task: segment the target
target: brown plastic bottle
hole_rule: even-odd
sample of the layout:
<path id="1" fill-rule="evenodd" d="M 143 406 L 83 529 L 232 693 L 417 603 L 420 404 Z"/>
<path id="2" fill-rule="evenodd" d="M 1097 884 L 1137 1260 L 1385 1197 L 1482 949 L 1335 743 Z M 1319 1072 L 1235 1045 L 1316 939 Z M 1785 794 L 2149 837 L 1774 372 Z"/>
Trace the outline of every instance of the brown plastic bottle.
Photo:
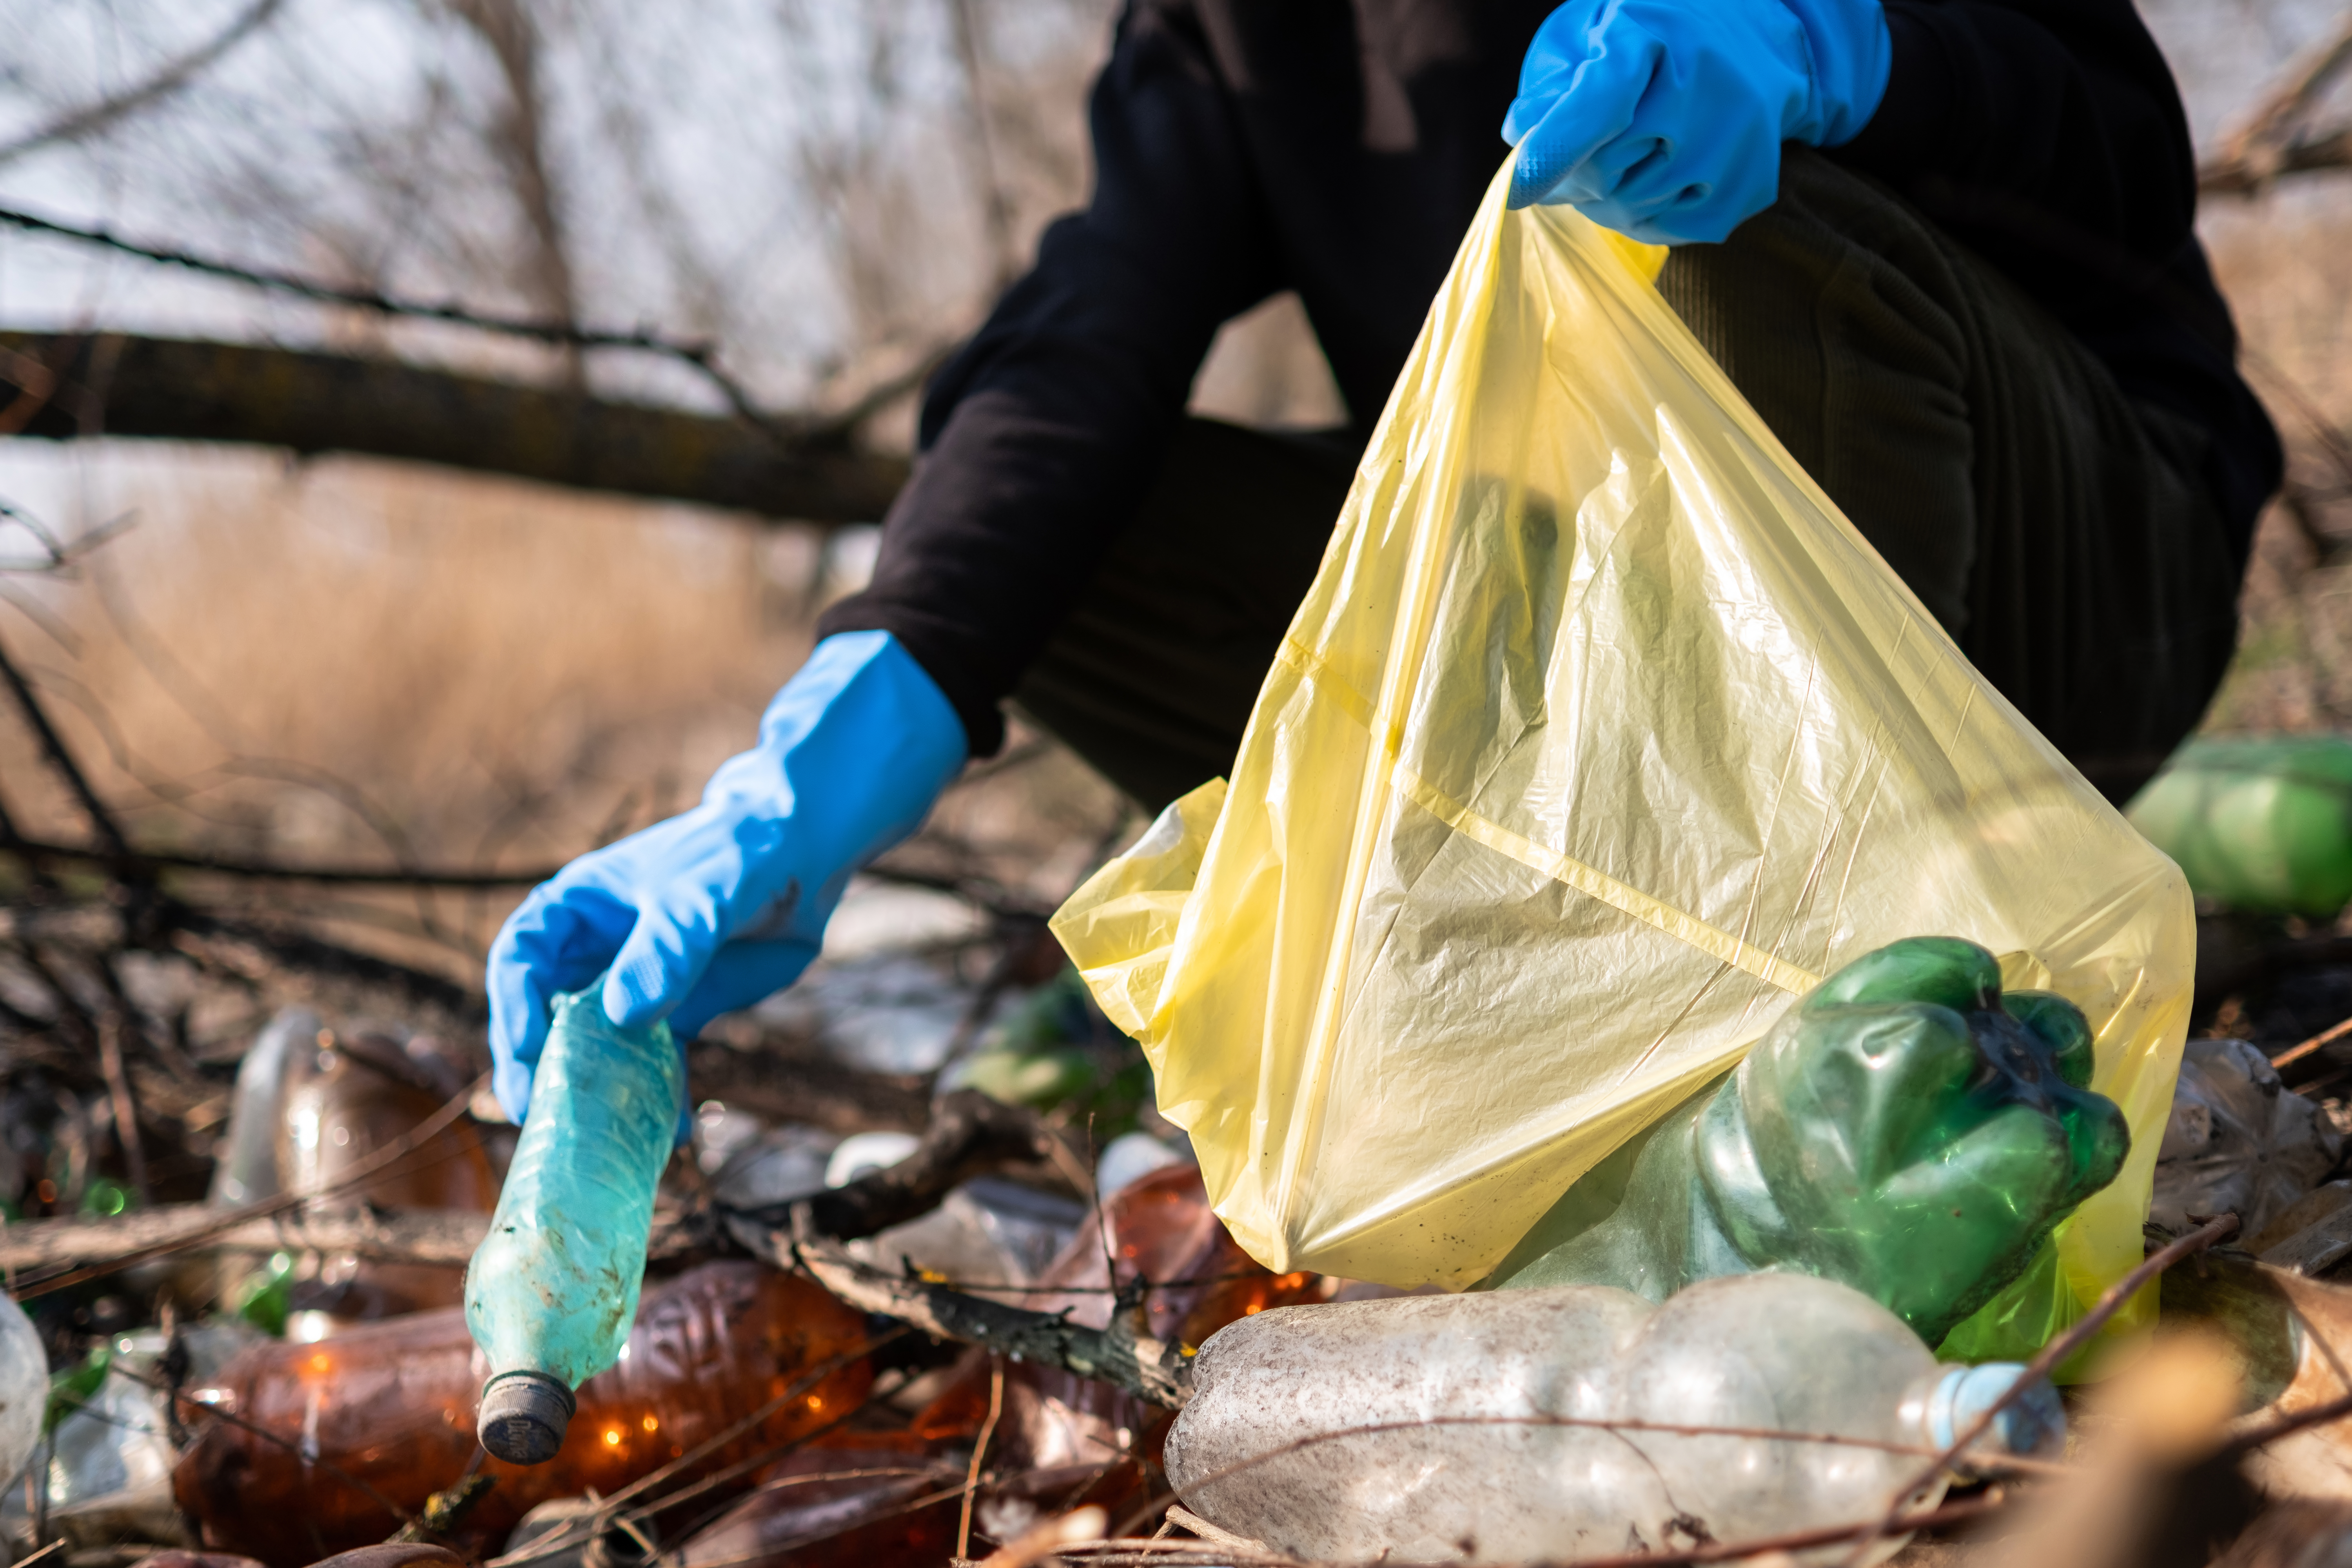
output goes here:
<path id="1" fill-rule="evenodd" d="M 281 1191 L 311 1192 L 336 1180 L 431 1117 L 455 1090 L 430 1058 L 420 1058 L 383 1037 L 363 1035 L 342 1039 L 324 1033 L 313 1061 L 297 1074 L 283 1100 L 278 1150 Z M 464 1268 L 362 1261 L 353 1256 L 311 1256 L 299 1266 L 292 1292 L 290 1337 L 310 1341 L 345 1331 L 357 1323 L 463 1303 Z M 490 1211 L 498 1185 L 479 1137 L 463 1116 L 341 1199 L 391 1207 Z"/>
<path id="2" fill-rule="evenodd" d="M 177 1465 L 173 1483 L 180 1506 L 201 1525 L 206 1546 L 251 1555 L 276 1568 L 297 1568 L 336 1552 L 383 1540 L 398 1523 L 382 1498 L 411 1512 L 461 1476 L 476 1454 L 475 1416 L 483 1373 L 460 1309 L 362 1325 L 322 1343 L 256 1346 L 190 1396 L 265 1429 L 271 1438 L 182 1407 L 199 1435 Z M 865 1318 L 806 1281 L 747 1262 L 709 1263 L 646 1293 L 620 1363 L 582 1385 L 566 1444 L 551 1462 L 526 1468 L 484 1460 L 496 1484 L 466 1521 L 475 1541 L 498 1543 L 530 1508 L 547 1499 L 616 1491 L 755 1412 L 823 1362 L 855 1348 L 866 1336 Z M 864 1399 L 872 1373 L 863 1359 L 849 1363 L 680 1477 L 689 1480 L 819 1428 Z"/>
<path id="3" fill-rule="evenodd" d="M 1155 1465 L 1172 1414 L 1108 1384 L 1057 1369 L 1012 1363 L 1006 1367 L 1003 1403 L 986 1468 L 1009 1480 L 986 1495 L 1003 1500 L 988 1516 L 1013 1520 L 1096 1502 L 1117 1512 L 1142 1497 L 1146 1462 Z M 1324 1299 L 1325 1278 L 1308 1272 L 1275 1276 L 1243 1251 L 1210 1207 L 1198 1168 L 1182 1163 L 1161 1168 L 1129 1184 L 1106 1202 L 1119 1285 L 1138 1278 L 1174 1282 L 1146 1296 L 1146 1326 L 1159 1339 L 1192 1346 L 1227 1323 L 1271 1307 Z M 973 1352 L 939 1398 L 916 1417 L 912 1430 L 925 1438 L 971 1440 L 985 1417 L 992 1369 L 985 1352 Z M 1045 1275 L 1047 1285 L 1101 1287 L 1106 1281 L 1105 1249 L 1097 1218 L 1090 1218 Z M 1073 1321 L 1098 1328 L 1109 1323 L 1113 1302 L 1107 1292 L 1040 1289 L 1016 1300 L 1030 1310 L 1069 1313 Z"/>
<path id="4" fill-rule="evenodd" d="M 759 1474 L 753 1491 L 664 1558 L 679 1568 L 719 1568 L 752 1563 L 763 1568 L 936 1568 L 952 1556 L 967 1468 L 963 1454 L 930 1455 L 889 1447 L 853 1447 L 828 1445 L 795 1453 Z"/>

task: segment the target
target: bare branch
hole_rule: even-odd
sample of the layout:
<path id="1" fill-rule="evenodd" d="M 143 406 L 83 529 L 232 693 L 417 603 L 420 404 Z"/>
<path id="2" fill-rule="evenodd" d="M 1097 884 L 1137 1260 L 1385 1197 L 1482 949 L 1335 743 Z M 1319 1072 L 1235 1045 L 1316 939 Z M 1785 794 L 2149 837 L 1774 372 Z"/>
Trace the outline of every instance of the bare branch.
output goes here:
<path id="1" fill-rule="evenodd" d="M 577 396 L 563 392 L 335 354 L 106 334 L 121 352 L 101 403 L 107 435 L 278 445 L 302 454 L 342 451 L 506 475 L 586 489 L 683 500 L 774 518 L 824 523 L 871 522 L 882 517 L 908 472 L 904 458 L 852 450 L 823 430 L 788 438 L 736 420 Z M 39 410 L 22 434 L 49 438 L 77 438 L 88 433 L 66 407 L 88 400 L 66 395 Z M 35 334 L 0 332 L 0 346 L 38 354 L 47 340 Z"/>
<path id="2" fill-rule="evenodd" d="M 2223 143 L 2218 155 L 2200 174 L 2200 190 L 2232 194 L 2256 193 L 2283 174 L 2352 164 L 2352 130 L 2313 138 L 2305 134 L 2305 121 L 2352 58 L 2352 11 L 2347 12 L 2331 35 L 2299 57 Z"/>
<path id="3" fill-rule="evenodd" d="M 64 780 L 103 844 L 115 854 L 128 853 L 129 845 L 109 808 L 98 796 L 73 755 L 51 724 L 32 689 L 0 646 L 0 682 L 7 686 L 22 715 L 53 767 Z"/>
<path id="4" fill-rule="evenodd" d="M 283 0 L 257 0 L 209 42 L 171 62 L 140 85 L 70 111 L 0 149 L 0 164 L 47 146 L 79 140 L 102 131 L 173 94 L 267 23 L 282 8 Z"/>

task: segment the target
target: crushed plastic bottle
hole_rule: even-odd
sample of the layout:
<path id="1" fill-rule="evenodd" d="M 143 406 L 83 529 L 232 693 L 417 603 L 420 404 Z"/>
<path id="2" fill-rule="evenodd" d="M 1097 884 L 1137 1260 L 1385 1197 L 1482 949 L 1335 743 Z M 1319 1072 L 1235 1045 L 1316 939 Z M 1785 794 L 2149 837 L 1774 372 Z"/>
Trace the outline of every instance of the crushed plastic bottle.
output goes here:
<path id="1" fill-rule="evenodd" d="M 442 1074 L 387 1037 L 358 1034 L 310 1052 L 284 1091 L 278 1156 L 281 1190 L 297 1193 L 323 1189 L 431 1117 L 455 1089 Z M 464 1270 L 456 1267 L 364 1261 L 352 1254 L 298 1258 L 288 1292 L 287 1335 L 309 1342 L 347 1330 L 355 1323 L 458 1304 L 463 1300 Z M 463 1117 L 438 1131 L 415 1152 L 343 1196 L 385 1207 L 488 1212 L 499 1193 L 488 1159 L 472 1123 Z"/>
<path id="2" fill-rule="evenodd" d="M 212 1203 L 237 1206 L 274 1196 L 281 1190 L 278 1151 L 283 1099 L 290 1076 L 300 1068 L 323 1026 L 318 1015 L 306 1007 L 287 1007 L 274 1015 L 239 1064 L 226 1131 L 208 1195 Z"/>
<path id="3" fill-rule="evenodd" d="M 2352 898 L 2352 739 L 2333 735 L 2281 736 L 2195 740 L 2183 746 L 2126 809 L 2128 820 L 2178 863 L 2194 892 L 2242 911 L 2333 916 Z"/>
<path id="4" fill-rule="evenodd" d="M 894 1272 L 905 1264 L 950 1283 L 968 1287 L 1027 1285 L 1038 1281 L 1088 1214 L 1086 1206 L 1068 1198 L 1027 1188 L 1003 1179 L 981 1176 L 950 1192 L 932 1212 L 848 1245 L 851 1255 Z"/>
<path id="5" fill-rule="evenodd" d="M 1954 938 L 1913 938 L 1881 948 L 1840 969 L 1781 1017 L 1719 1087 L 1708 1086 L 1660 1122 L 1639 1150 L 1629 1148 L 1576 1184 L 1496 1268 L 1489 1282 L 1504 1289 L 1577 1283 L 1618 1286 L 1657 1302 L 1698 1279 L 1779 1267 L 1846 1283 L 1894 1311 L 1931 1344 L 1938 1343 L 2030 1266 L 2050 1233 L 2078 1204 L 2116 1177 L 2129 1146 L 2128 1126 L 2116 1103 L 2087 1089 L 2094 1066 L 2092 1037 L 2081 1011 L 2053 994 L 2019 990 L 2003 996 L 1999 964 L 1984 948 Z"/>
<path id="6" fill-rule="evenodd" d="M 471 1260 L 465 1294 L 467 1322 L 489 1362 L 479 1413 L 479 1441 L 492 1456 L 518 1464 L 544 1463 L 562 1448 L 580 1384 L 615 1363 L 635 1313 L 657 1184 L 674 1147 L 684 1091 L 683 1058 L 666 1024 L 627 1030 L 608 1021 L 596 987 L 557 998 L 547 1042 L 534 1072 L 530 1108 L 488 1235 Z"/>
<path id="7" fill-rule="evenodd" d="M 48 1364 L 40 1336 L 20 1307 L 11 1298 L 0 1293 L 0 1484 L 25 1470 L 39 1440 L 49 1385 Z"/>
<path id="8" fill-rule="evenodd" d="M 2192 1227 L 2189 1215 L 2239 1215 L 2242 1237 L 2251 1238 L 2326 1178 L 2342 1153 L 2342 1140 L 2314 1100 L 2286 1089 L 2263 1052 L 2244 1040 L 2215 1038 L 2189 1041 L 2156 1166 L 2150 1219 L 2177 1232 Z"/>
<path id="9" fill-rule="evenodd" d="M 482 1373 L 463 1312 L 453 1309 L 368 1324 L 317 1345 L 268 1344 L 245 1352 L 190 1395 L 263 1428 L 268 1436 L 189 1413 L 196 1435 L 174 1473 L 179 1504 L 204 1525 L 207 1543 L 289 1565 L 383 1539 L 398 1522 L 365 1488 L 411 1510 L 461 1476 L 476 1455 L 475 1412 Z M 538 1502 L 594 1491 L 605 1497 L 759 1410 L 821 1363 L 857 1347 L 868 1334 L 865 1319 L 807 1281 L 744 1261 L 708 1264 L 649 1291 L 616 1364 L 583 1384 L 565 1443 L 551 1461 L 526 1468 L 488 1459 L 496 1484 L 467 1519 L 465 1529 L 494 1545 Z M 860 1360 L 852 1361 L 686 1472 L 680 1481 L 709 1475 L 814 1430 L 866 1397 L 872 1371 Z"/>
<path id="10" fill-rule="evenodd" d="M 1274 1306 L 1319 1299 L 1326 1281 L 1313 1274 L 1273 1275 L 1244 1252 L 1209 1205 L 1199 1168 L 1186 1163 L 1154 1170 L 1102 1202 L 1046 1270 L 1039 1289 L 1011 1299 L 1013 1304 L 1098 1329 L 1110 1323 L 1115 1300 L 1100 1287 L 1145 1279 L 1156 1285 L 1144 1297 L 1144 1331 L 1163 1342 L 1196 1343 L 1228 1323 Z M 1170 1414 L 1111 1385 L 1055 1368 L 1017 1362 L 1006 1367 L 1002 1414 L 991 1447 L 990 1468 L 1005 1479 L 988 1494 L 1008 1510 L 1024 1503 L 1049 1514 L 1092 1502 L 1120 1515 L 1144 1496 Z M 937 1398 L 911 1424 L 916 1436 L 933 1441 L 971 1440 L 986 1416 L 991 1384 L 990 1357 L 975 1350 L 965 1358 Z M 1106 1217 L 1111 1233 L 1107 1244 L 1100 1226 Z"/>
<path id="11" fill-rule="evenodd" d="M 44 1493 L 49 1531 L 82 1549 L 111 1547 L 125 1542 L 173 1545 L 190 1544 L 173 1496 L 171 1479 L 174 1453 L 161 1395 L 127 1373 L 142 1368 L 142 1358 L 107 1346 L 82 1365 L 58 1376 L 47 1447 L 35 1461 L 36 1484 Z M 23 1487 L 0 1494 L 0 1531 L 27 1541 L 32 1530 Z"/>
<path id="12" fill-rule="evenodd" d="M 1798 1275 L 1759 1274 L 1702 1282 L 1657 1306 L 1628 1291 L 1592 1286 L 1367 1301 L 1265 1311 L 1219 1331 L 1201 1348 L 1192 1395 L 1166 1441 L 1166 1472 L 1190 1509 L 1216 1525 L 1309 1560 L 1517 1562 L 1657 1552 L 1867 1521 L 2021 1374 L 2018 1366 L 1945 1367 L 1895 1316 L 1851 1288 Z M 2042 1455 L 2063 1442 L 2063 1413 L 2045 1383 L 2027 1391 L 1974 1450 Z M 1610 1422 L 1738 1428 L 1719 1435 L 1643 1430 Z M 1759 1431 L 1851 1438 L 1837 1444 L 1755 1436 Z M 1945 1489 L 1940 1480 L 1909 1500 L 1931 1507 Z M 1873 1554 L 1881 1561 L 1902 1545 L 1890 1539 Z"/>

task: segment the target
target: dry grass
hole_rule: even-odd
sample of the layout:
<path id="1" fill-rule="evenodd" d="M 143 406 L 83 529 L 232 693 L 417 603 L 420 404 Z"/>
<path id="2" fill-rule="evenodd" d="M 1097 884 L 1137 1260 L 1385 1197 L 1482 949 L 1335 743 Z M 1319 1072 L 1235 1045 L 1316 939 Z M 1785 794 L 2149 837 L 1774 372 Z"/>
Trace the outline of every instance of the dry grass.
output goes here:
<path id="1" fill-rule="evenodd" d="M 70 740 L 140 841 L 312 861 L 395 858 L 488 868 L 548 864 L 681 807 L 717 763 L 749 741 L 765 699 L 804 656 L 827 580 L 819 535 L 683 507 L 655 506 L 391 464 L 337 459 L 291 467 L 270 452 L 121 443 L 67 449 L 15 442 L 0 453 L 0 495 L 32 501 L 68 531 L 130 510 L 138 521 L 73 583 L 0 578 L 0 637 L 34 673 Z M 2280 389 L 2292 384 L 2320 419 L 2351 431 L 2352 182 L 2211 209 L 2206 224 L 2216 263 L 2290 445 L 2317 538 L 2273 507 L 2257 541 L 2241 658 L 2207 724 L 2217 731 L 2352 728 L 2352 481 Z M 999 873 L 1049 899 L 1070 885 L 1118 814 L 1112 794 L 1067 754 L 1049 752 L 950 801 L 938 824 L 951 842 L 983 846 Z M 1227 331 L 1195 405 L 1230 418 L 1317 424 L 1338 411 L 1294 302 L 1281 300 Z M 343 928 L 462 972 L 509 900 L 342 897 L 331 903 Z M 0 793 L 27 828 L 65 838 L 85 830 L 12 714 L 0 714 Z"/>

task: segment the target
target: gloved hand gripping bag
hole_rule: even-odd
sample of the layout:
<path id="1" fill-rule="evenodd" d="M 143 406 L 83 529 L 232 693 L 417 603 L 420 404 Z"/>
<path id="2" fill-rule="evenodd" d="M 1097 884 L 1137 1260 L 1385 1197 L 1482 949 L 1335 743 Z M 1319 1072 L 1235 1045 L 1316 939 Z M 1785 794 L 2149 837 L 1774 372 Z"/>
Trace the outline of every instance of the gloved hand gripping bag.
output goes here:
<path id="1" fill-rule="evenodd" d="M 1371 439 L 1324 559 L 1262 689 L 1230 779 L 1198 790 L 1072 897 L 1054 926 L 1111 1018 L 1146 1046 L 1164 1114 L 1189 1131 L 1214 1205 L 1240 1243 L 1267 1267 L 1460 1289 L 1485 1277 L 1583 1173 L 1730 1068 L 1824 976 L 1900 938 L 1951 934 L 1996 954 L 2005 988 L 2053 990 L 2083 1010 L 2095 1041 L 2091 1088 L 2120 1107 L 2131 1132 L 2126 1162 L 1953 1337 L 1974 1358 L 2022 1358 L 2134 1265 L 2189 1005 L 2194 920 L 2183 879 L 1971 668 L 1943 630 L 1790 457 L 1651 286 L 1659 259 L 1561 206 L 1505 211 L 1508 168 L 1489 190 Z M 2116 1319 L 2116 1332 L 2152 1320 L 2153 1292 Z"/>

